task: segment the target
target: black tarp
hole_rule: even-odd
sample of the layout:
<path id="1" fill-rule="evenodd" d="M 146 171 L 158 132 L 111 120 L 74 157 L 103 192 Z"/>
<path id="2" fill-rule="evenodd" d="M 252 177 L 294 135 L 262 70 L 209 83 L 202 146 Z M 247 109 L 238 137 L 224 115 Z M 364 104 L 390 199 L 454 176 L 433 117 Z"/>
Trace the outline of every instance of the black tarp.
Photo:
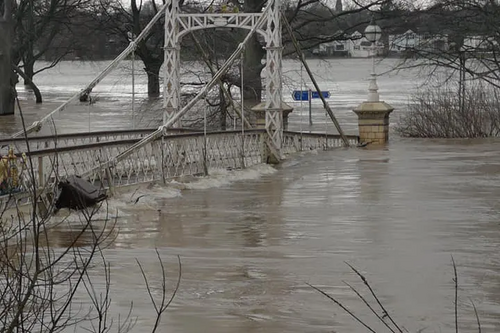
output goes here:
<path id="1" fill-rule="evenodd" d="M 59 191 L 55 205 L 56 209 L 67 208 L 78 210 L 97 204 L 107 198 L 105 190 L 97 187 L 78 176 L 71 176 L 66 179 L 59 182 L 58 187 Z"/>

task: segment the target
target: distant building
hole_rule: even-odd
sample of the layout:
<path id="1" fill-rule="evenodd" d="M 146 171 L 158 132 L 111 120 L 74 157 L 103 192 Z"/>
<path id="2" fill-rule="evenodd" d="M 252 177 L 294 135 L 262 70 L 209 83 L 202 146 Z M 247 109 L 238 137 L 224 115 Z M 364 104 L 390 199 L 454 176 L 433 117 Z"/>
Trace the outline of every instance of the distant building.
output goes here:
<path id="1" fill-rule="evenodd" d="M 388 36 L 388 50 L 391 55 L 399 55 L 405 53 L 409 53 L 413 52 L 417 53 L 420 51 L 430 51 L 434 52 L 439 50 L 443 51 L 448 48 L 448 39 L 446 34 L 431 34 L 427 33 L 419 34 L 410 29 L 401 34 L 392 34 Z"/>
<path id="2" fill-rule="evenodd" d="M 350 57 L 360 58 L 369 57 L 372 55 L 372 44 L 360 31 L 355 31 L 350 37 L 348 41 L 348 48 Z"/>
<path id="3" fill-rule="evenodd" d="M 363 34 L 356 30 L 353 34 L 344 36 L 341 40 L 337 40 L 321 44 L 316 48 L 312 50 L 312 53 L 317 56 L 332 57 L 347 57 L 362 58 L 371 57 L 374 49 L 371 42 L 366 39 Z M 380 42 L 375 45 L 375 56 L 381 55 L 384 48 L 384 44 Z"/>
<path id="4" fill-rule="evenodd" d="M 317 56 L 328 57 L 345 57 L 362 58 L 371 57 L 374 51 L 376 56 L 386 55 L 401 56 L 406 56 L 414 52 L 417 54 L 422 51 L 436 52 L 437 51 L 444 51 L 448 49 L 448 36 L 445 34 L 430 34 L 426 33 L 422 34 L 417 33 L 410 29 L 403 33 L 388 35 L 384 42 L 380 41 L 373 47 L 371 42 L 360 32 L 356 31 L 350 35 L 345 35 L 342 39 L 324 43 L 313 49 L 312 53 Z M 493 42 L 477 36 L 466 38 L 464 42 L 464 48 L 473 48 L 477 50 L 487 50 L 488 46 L 491 49 Z M 326 39 L 326 36 L 321 37 Z"/>
<path id="5" fill-rule="evenodd" d="M 409 50 L 415 49 L 419 45 L 421 40 L 420 36 L 411 30 L 408 30 L 402 34 L 394 35 L 388 35 L 388 41 L 389 45 L 388 46 L 389 52 L 394 53 L 402 53 Z"/>

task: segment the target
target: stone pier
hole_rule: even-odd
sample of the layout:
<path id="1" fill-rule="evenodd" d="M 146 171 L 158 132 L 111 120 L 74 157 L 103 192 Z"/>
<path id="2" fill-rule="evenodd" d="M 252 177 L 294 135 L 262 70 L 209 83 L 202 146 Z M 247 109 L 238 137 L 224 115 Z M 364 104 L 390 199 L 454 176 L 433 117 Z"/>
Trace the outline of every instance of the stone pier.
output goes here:
<path id="1" fill-rule="evenodd" d="M 378 88 L 376 81 L 376 75 L 374 69 L 373 70 L 370 77 L 368 100 L 362 103 L 352 111 L 358 115 L 358 122 L 360 143 L 375 144 L 379 145 L 388 142 L 389 138 L 389 115 L 394 109 L 393 107 L 379 99 Z"/>
<path id="2" fill-rule="evenodd" d="M 364 102 L 352 111 L 358 115 L 358 122 L 360 141 L 361 143 L 378 144 L 385 144 L 389 139 L 389 115 L 394 109 L 392 106 L 382 101 L 376 102 Z"/>

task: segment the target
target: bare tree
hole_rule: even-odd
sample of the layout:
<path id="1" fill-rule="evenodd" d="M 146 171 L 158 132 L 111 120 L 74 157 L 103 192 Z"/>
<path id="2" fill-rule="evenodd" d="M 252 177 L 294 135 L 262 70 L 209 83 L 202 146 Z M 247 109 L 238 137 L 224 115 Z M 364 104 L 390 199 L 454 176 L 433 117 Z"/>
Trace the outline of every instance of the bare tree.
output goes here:
<path id="1" fill-rule="evenodd" d="M 497 23 L 500 16 L 500 5 L 497 1 L 489 0 L 437 0 L 426 8 L 412 13 L 413 21 L 413 27 L 420 35 L 420 39 L 416 45 L 407 48 L 406 52 L 408 56 L 400 68 L 423 66 L 430 68 L 432 73 L 444 68 L 449 70 L 449 78 L 460 80 L 458 95 L 464 96 L 464 84 L 466 80 L 481 80 L 500 88 L 500 28 Z M 444 45 L 435 45 L 437 40 L 445 40 Z M 455 74 L 459 74 L 457 79 Z"/>
<path id="2" fill-rule="evenodd" d="M 45 1 L 21 0 L 16 5 L 13 14 L 15 36 L 12 53 L 14 69 L 24 80 L 24 84 L 30 86 L 34 91 L 37 103 L 42 103 L 42 96 L 38 88 L 33 81 L 36 74 L 53 67 L 61 60 L 81 47 L 82 39 L 75 36 L 85 27 L 89 27 L 90 18 L 86 15 L 94 5 L 95 0 L 49 0 Z M 53 49 L 49 65 L 35 69 L 35 63 L 45 57 Z"/>
<path id="3" fill-rule="evenodd" d="M 303 49 L 312 49 L 322 44 L 336 40 L 346 40 L 349 33 L 368 23 L 370 19 L 369 13 L 390 0 L 373 0 L 361 2 L 355 2 L 355 6 L 346 10 L 338 11 L 319 0 L 300 0 L 296 2 L 286 2 L 284 10 L 286 17 Z M 250 42 L 245 48 L 244 77 L 244 93 L 245 105 L 250 107 L 262 101 L 262 88 L 261 73 L 264 67 L 262 60 L 266 54 L 265 46 L 258 36 L 254 36 Z M 243 12 L 260 12 L 267 5 L 267 1 L 253 0 L 246 0 L 242 3 L 235 0 L 234 2 Z M 295 52 L 290 39 L 283 38 L 284 57 Z M 230 82 L 236 86 L 241 86 L 239 78 L 234 78 Z"/>
<path id="4" fill-rule="evenodd" d="M 470 83 L 463 91 L 459 85 L 451 83 L 435 87 L 431 86 L 413 96 L 407 111 L 400 118 L 396 127 L 396 132 L 400 135 L 406 137 L 435 138 L 464 138 L 495 137 L 500 134 L 500 89 L 480 81 Z M 457 100 L 457 85 L 462 91 L 461 96 Z"/>
<path id="5" fill-rule="evenodd" d="M 78 328 L 97 333 L 109 332 L 113 325 L 117 332 L 129 332 L 134 324 L 131 311 L 122 318 L 114 318 L 110 315 L 112 278 L 109 263 L 105 257 L 105 250 L 117 234 L 116 221 L 104 200 L 100 205 L 81 209 L 77 219 L 55 218 L 52 213 L 54 208 L 55 186 L 67 160 L 59 160 L 57 153 L 51 157 L 51 169 L 43 186 L 36 179 L 33 152 L 29 149 L 22 158 L 10 153 L 8 159 L 0 161 L 0 171 L 10 168 L 8 173 L 0 172 L 2 184 L 0 198 L 3 207 L 0 214 L 0 332 L 60 332 Z M 146 286 L 146 296 L 150 297 L 155 315 L 152 332 L 156 331 L 163 314 L 171 303 L 179 286 L 181 274 L 180 259 L 178 279 L 170 297 L 163 260 L 157 250 L 157 257 L 162 274 L 159 292 L 153 291 L 142 265 L 137 262 Z M 66 238 L 57 237 L 55 230 L 66 229 Z M 28 195 L 24 201 L 17 198 L 18 190 Z M 77 207 L 84 206 L 81 198 L 75 197 Z M 100 268 L 104 274 L 93 274 Z M 29 147 L 27 137 L 24 144 Z"/>
<path id="6" fill-rule="evenodd" d="M 131 39 L 140 34 L 142 30 L 147 24 L 158 12 L 160 6 L 153 0 L 147 0 L 143 1 L 131 0 L 127 3 L 131 7 L 124 7 L 124 1 L 116 0 L 100 0 L 100 5 L 97 9 L 100 27 L 105 30 L 124 41 L 128 43 Z M 148 95 L 153 97 L 160 95 L 160 83 L 159 72 L 164 60 L 164 53 L 163 49 L 164 41 L 164 17 L 158 21 L 145 39 L 138 43 L 135 53 L 142 61 L 148 78 Z M 162 0 L 164 5 L 166 0 Z"/>

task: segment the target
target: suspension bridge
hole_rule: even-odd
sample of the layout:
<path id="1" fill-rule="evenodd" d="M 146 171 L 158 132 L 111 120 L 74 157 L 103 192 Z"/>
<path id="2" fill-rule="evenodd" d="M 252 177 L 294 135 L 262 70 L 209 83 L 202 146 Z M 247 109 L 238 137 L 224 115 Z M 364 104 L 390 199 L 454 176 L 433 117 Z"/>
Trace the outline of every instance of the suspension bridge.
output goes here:
<path id="1" fill-rule="evenodd" d="M 339 134 L 293 132 L 284 129 L 282 94 L 282 23 L 289 33 L 302 60 L 304 58 L 281 9 L 280 0 L 271 0 L 261 13 L 206 13 L 202 14 L 182 13 L 177 0 L 172 0 L 163 5 L 145 28 L 114 61 L 109 64 L 97 77 L 80 91 L 47 115 L 9 138 L 0 140 L 0 146 L 11 147 L 8 155 L 0 161 L 0 195 L 2 206 L 30 199 L 34 191 L 39 194 L 38 200 L 48 200 L 40 194 L 52 192 L 60 180 L 73 174 L 112 191 L 116 187 L 151 182 L 164 182 L 179 176 L 207 174 L 211 168 L 239 169 L 262 163 L 277 163 L 290 154 L 303 151 L 357 145 L 360 137 L 345 135 L 325 100 L 321 97 L 326 110 Z M 162 125 L 153 129 L 140 129 L 41 136 L 37 133 L 70 105 L 91 92 L 117 65 L 134 51 L 140 41 L 144 39 L 161 17 L 165 16 L 165 27 L 163 104 L 164 110 Z M 241 55 L 246 44 L 254 34 L 260 34 L 266 42 L 265 119 L 263 127 L 252 126 L 246 117 L 242 101 L 238 113 L 241 123 L 241 130 L 234 130 L 213 132 L 203 131 L 188 131 L 176 128 L 180 121 L 196 104 L 202 100 Z M 246 37 L 200 92 L 185 105 L 180 106 L 180 40 L 188 33 L 196 30 L 223 27 L 249 30 Z M 307 63 L 303 61 L 317 91 L 321 91 L 308 68 Z"/>

